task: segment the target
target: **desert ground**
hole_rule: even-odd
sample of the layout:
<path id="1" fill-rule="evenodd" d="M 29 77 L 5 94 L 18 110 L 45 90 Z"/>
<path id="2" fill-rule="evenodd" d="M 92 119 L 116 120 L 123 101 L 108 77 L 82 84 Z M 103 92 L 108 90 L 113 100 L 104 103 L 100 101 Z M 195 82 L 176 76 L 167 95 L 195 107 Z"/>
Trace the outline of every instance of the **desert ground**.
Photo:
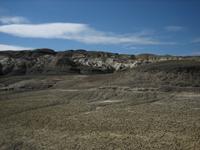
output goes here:
<path id="1" fill-rule="evenodd" d="M 199 64 L 195 65 L 182 65 L 187 67 L 181 70 L 180 64 L 170 62 L 159 65 L 149 65 L 135 69 L 108 74 L 80 75 L 76 74 L 56 75 L 33 75 L 11 76 L 4 76 L 0 77 L 0 150 L 73 150 L 79 149 L 82 150 L 172 150 L 200 150 L 200 95 Z"/>

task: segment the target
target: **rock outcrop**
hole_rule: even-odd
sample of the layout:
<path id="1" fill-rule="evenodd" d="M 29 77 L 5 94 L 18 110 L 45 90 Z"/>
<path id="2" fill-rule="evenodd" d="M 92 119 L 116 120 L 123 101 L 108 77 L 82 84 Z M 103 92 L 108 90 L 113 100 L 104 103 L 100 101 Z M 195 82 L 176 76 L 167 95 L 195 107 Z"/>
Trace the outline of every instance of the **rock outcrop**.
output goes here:
<path id="1" fill-rule="evenodd" d="M 4 51 L 0 52 L 0 75 L 12 75 L 35 74 L 60 74 L 73 73 L 86 74 L 107 73 L 111 73 L 117 71 L 125 70 L 139 65 L 168 60 L 176 60 L 183 59 L 182 57 L 168 56 L 160 56 L 147 54 L 137 55 L 138 56 L 132 55 L 128 55 L 115 53 L 103 52 L 90 51 L 82 50 L 70 50 L 61 52 L 57 52 L 53 50 L 49 49 L 38 49 L 31 51 Z"/>

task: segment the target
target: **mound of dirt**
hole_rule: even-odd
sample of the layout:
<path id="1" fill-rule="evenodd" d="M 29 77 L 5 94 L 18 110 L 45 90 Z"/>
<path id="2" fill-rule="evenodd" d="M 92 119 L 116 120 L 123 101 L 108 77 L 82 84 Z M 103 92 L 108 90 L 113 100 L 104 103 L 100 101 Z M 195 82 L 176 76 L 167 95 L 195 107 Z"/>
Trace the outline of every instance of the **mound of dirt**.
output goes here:
<path id="1" fill-rule="evenodd" d="M 5 91 L 17 91 L 32 90 L 40 90 L 49 88 L 53 86 L 56 82 L 52 80 L 44 80 L 34 79 L 30 79 L 28 80 L 24 80 L 14 83 L 10 84 L 6 86 L 1 87 L 0 90 Z"/>

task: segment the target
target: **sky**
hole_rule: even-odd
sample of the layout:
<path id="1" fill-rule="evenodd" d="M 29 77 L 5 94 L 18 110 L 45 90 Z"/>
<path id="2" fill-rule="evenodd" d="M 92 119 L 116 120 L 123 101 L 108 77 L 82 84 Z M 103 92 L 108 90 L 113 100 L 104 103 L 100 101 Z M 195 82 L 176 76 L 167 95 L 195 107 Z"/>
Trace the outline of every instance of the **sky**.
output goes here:
<path id="1" fill-rule="evenodd" d="M 130 54 L 151 53 L 163 55 L 163 54 L 180 55 L 200 55 L 200 0 L 0 0 L 0 51 L 5 50 L 17 50 L 43 48 L 50 48 L 59 51 L 74 49 L 81 49 Z"/>

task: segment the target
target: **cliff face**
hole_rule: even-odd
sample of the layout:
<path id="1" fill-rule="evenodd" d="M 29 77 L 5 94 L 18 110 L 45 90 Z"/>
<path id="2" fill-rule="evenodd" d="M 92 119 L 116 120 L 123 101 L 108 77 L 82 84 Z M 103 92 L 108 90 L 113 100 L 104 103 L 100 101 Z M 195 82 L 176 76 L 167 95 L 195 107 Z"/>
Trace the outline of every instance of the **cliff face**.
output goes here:
<path id="1" fill-rule="evenodd" d="M 177 60 L 182 59 L 181 57 L 163 56 L 152 55 L 146 54 L 136 56 L 132 55 L 125 55 L 114 53 L 103 52 L 99 52 L 80 50 L 75 50 L 77 51 L 72 50 L 61 52 L 56 52 L 50 49 L 39 49 L 31 51 L 6 51 L 0 52 L 0 75 L 11 75 L 34 74 L 55 74 L 78 73 L 82 74 L 105 73 L 111 73 L 117 71 L 129 69 L 139 65 L 156 62 L 168 60 Z"/>

